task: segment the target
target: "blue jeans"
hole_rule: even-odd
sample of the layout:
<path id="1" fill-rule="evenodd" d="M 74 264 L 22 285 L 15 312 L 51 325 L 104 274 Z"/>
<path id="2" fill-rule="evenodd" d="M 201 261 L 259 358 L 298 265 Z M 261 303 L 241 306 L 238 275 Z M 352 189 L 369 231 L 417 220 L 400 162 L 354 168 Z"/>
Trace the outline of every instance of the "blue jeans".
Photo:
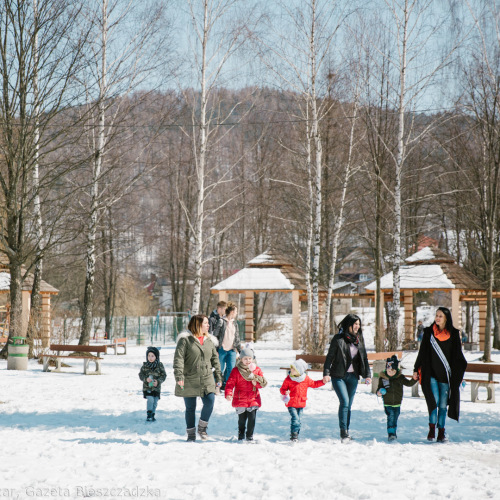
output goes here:
<path id="1" fill-rule="evenodd" d="M 430 413 L 429 418 L 429 424 L 437 424 L 437 428 L 444 428 L 445 424 L 449 394 L 449 385 L 446 383 L 442 383 L 438 382 L 435 378 L 431 377 L 430 382 L 431 388 L 437 407 Z"/>
<path id="2" fill-rule="evenodd" d="M 154 396 L 146 396 L 147 402 L 147 411 L 151 411 L 151 412 L 155 413 L 159 398 Z"/>
<path id="3" fill-rule="evenodd" d="M 400 414 L 400 407 L 388 406 L 384 406 L 384 409 L 387 416 L 387 431 L 390 435 L 392 433 L 396 434 L 398 418 Z"/>
<path id="4" fill-rule="evenodd" d="M 184 397 L 185 406 L 186 408 L 185 412 L 186 428 L 190 429 L 195 427 L 195 415 L 197 399 L 196 397 Z M 208 422 L 212 413 L 214 405 L 215 399 L 215 393 L 210 393 L 201 398 L 203 405 L 201 412 L 200 419 L 206 422 Z"/>
<path id="5" fill-rule="evenodd" d="M 338 409 L 339 426 L 341 430 L 348 430 L 350 425 L 351 409 L 354 397 L 358 384 L 358 377 L 352 372 L 347 372 L 343 378 L 332 378 L 332 385 L 339 399 L 339 411 Z"/>
<path id="6" fill-rule="evenodd" d="M 303 408 L 300 408 L 288 407 L 288 410 L 291 417 L 291 433 L 300 433 L 301 423 L 301 415 L 303 411 Z"/>
<path id="7" fill-rule="evenodd" d="M 231 372 L 235 365 L 236 361 L 236 351 L 232 350 L 227 351 L 220 347 L 219 352 L 219 358 L 221 373 L 224 374 L 224 369 L 226 370 L 223 379 L 223 383 L 225 384 Z"/>

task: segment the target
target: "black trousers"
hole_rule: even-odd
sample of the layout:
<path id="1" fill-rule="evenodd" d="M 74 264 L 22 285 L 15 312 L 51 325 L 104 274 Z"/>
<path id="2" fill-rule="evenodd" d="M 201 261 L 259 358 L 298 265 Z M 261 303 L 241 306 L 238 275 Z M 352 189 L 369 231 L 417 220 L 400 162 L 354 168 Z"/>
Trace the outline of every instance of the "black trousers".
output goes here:
<path id="1" fill-rule="evenodd" d="M 257 410 L 249 411 L 245 411 L 238 415 L 238 426 L 239 436 L 242 437 L 245 433 L 245 426 L 246 428 L 246 437 L 248 438 L 253 437 L 255 427 Z"/>

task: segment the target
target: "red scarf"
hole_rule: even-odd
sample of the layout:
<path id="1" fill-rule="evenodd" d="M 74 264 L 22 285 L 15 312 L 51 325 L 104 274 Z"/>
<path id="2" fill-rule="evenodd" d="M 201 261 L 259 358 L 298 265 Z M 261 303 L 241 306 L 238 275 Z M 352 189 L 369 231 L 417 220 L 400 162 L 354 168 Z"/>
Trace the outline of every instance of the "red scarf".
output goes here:
<path id="1" fill-rule="evenodd" d="M 442 342 L 447 340 L 450 338 L 450 334 L 446 329 L 440 330 L 438 326 L 435 323 L 433 326 L 433 331 L 434 335 L 438 340 Z"/>

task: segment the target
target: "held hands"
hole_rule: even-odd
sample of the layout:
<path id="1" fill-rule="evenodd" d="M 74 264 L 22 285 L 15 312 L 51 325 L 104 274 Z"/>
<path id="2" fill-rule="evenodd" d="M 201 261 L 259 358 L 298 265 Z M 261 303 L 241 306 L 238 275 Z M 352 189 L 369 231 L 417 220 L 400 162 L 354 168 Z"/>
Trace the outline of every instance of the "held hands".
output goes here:
<path id="1" fill-rule="evenodd" d="M 419 376 L 418 378 L 418 372 L 414 372 L 412 377 L 414 380 L 418 380 Z"/>
<path id="2" fill-rule="evenodd" d="M 365 380 L 365 384 L 368 385 L 372 383 L 372 379 L 370 378 L 366 378 Z"/>
<path id="3" fill-rule="evenodd" d="M 328 383 L 331 379 L 331 377 L 326 375 L 324 376 L 323 377 L 323 383 L 326 383 L 324 384 Z"/>

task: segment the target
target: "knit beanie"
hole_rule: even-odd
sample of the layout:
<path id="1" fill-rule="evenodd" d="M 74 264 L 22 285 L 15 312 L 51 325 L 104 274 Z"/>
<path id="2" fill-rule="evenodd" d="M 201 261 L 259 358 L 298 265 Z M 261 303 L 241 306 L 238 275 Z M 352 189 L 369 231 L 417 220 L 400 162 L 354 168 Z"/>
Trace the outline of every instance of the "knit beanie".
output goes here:
<path id="1" fill-rule="evenodd" d="M 240 351 L 240 358 L 247 357 L 251 357 L 253 360 L 254 358 L 254 352 L 251 348 L 247 346 Z"/>
<path id="2" fill-rule="evenodd" d="M 306 362 L 301 359 L 297 359 L 299 360 L 294 361 L 290 366 L 294 368 L 299 374 L 299 376 L 303 375 L 307 370 L 308 366 Z"/>
<path id="3" fill-rule="evenodd" d="M 387 358 L 386 363 L 386 369 L 391 369 L 398 370 L 399 365 L 399 361 L 397 356 L 395 355 L 391 356 L 393 357 Z"/>
<path id="4" fill-rule="evenodd" d="M 156 361 L 159 361 L 160 357 L 160 353 L 158 349 L 155 347 L 151 346 L 147 348 L 146 355 L 146 361 L 148 361 L 148 354 L 151 352 L 155 355 Z"/>

